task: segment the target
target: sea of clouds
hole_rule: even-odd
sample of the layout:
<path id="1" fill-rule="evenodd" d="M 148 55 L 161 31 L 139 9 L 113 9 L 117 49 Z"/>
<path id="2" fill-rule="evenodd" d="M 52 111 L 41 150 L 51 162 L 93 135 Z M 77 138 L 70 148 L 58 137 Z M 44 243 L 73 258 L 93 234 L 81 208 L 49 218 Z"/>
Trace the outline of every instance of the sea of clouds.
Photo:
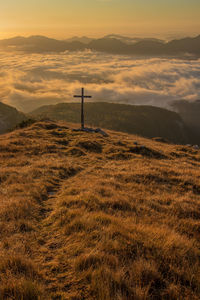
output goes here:
<path id="1" fill-rule="evenodd" d="M 131 104 L 152 105 L 169 108 L 172 101 L 184 99 L 189 101 L 200 99 L 200 60 L 156 58 L 143 58 L 127 56 L 121 56 L 86 51 L 84 52 L 67 52 L 60 54 L 40 54 L 0 53 L 0 101 L 13 106 L 22 111 L 29 112 L 43 105 L 78 101 L 73 98 L 74 94 L 80 93 L 80 88 L 85 87 L 88 94 L 92 95 L 94 101 L 110 102 Z"/>

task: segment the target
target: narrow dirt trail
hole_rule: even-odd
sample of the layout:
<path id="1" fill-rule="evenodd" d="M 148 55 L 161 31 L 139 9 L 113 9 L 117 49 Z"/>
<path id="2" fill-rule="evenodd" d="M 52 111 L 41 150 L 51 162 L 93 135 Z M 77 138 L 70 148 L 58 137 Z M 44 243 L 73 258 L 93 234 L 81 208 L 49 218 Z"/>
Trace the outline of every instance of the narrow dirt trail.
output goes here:
<path id="1" fill-rule="evenodd" d="M 60 271 L 62 268 L 62 273 L 65 271 L 61 261 L 59 259 L 60 251 L 64 244 L 63 237 L 57 229 L 51 217 L 54 213 L 57 203 L 59 199 L 59 195 L 61 192 L 63 187 L 70 184 L 71 181 L 76 181 L 76 177 L 79 176 L 79 171 L 77 174 L 65 179 L 60 180 L 56 187 L 49 192 L 48 199 L 44 203 L 42 216 L 39 222 L 38 230 L 37 235 L 37 239 L 35 242 L 36 247 L 34 252 L 34 260 L 38 266 L 44 280 L 44 285 L 47 286 L 48 284 L 48 294 L 55 293 L 60 290 L 63 286 L 63 281 L 67 282 L 68 281 L 65 275 L 59 277 L 59 274 L 57 272 L 57 267 Z M 69 277 L 69 271 L 67 267 L 66 272 Z M 62 284 L 59 287 L 59 281 Z M 51 297 L 48 299 L 52 299 Z"/>
<path id="2" fill-rule="evenodd" d="M 70 246 L 66 235 L 66 240 L 62 231 L 56 222 L 60 222 L 53 215 L 58 214 L 57 210 L 58 203 L 63 190 L 72 185 L 76 184 L 77 178 L 81 176 L 83 178 L 92 172 L 95 172 L 93 164 L 92 166 L 88 164 L 89 160 L 85 160 L 79 170 L 73 174 L 73 173 L 65 178 L 58 181 L 54 188 L 49 192 L 48 197 L 43 204 L 43 212 L 40 220 L 39 221 L 36 240 L 33 242 L 34 246 L 33 257 L 34 262 L 36 263 L 43 278 L 43 285 L 49 288 L 45 288 L 48 294 L 49 299 L 69 299 L 65 296 L 68 292 L 73 294 L 73 284 L 78 285 L 74 278 L 75 278 L 74 271 L 70 264 L 66 265 L 67 249 Z M 103 164 L 102 162 L 95 162 L 95 168 L 101 168 Z M 52 295 L 58 295 L 59 296 L 49 296 Z M 62 259 L 63 255 L 65 259 Z"/>

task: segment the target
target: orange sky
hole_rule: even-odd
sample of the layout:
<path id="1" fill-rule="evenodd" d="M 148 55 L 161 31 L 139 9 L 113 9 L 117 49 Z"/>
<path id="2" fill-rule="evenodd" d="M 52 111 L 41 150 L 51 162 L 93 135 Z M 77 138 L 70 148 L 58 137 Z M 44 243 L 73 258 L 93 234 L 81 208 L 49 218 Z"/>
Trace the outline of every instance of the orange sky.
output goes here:
<path id="1" fill-rule="evenodd" d="M 113 33 L 117 33 L 131 35 L 151 36 L 174 35 L 180 36 L 189 35 L 196 35 L 200 33 L 200 0 L 116 0 L 22 0 L 7 0 L 0 3 L 0 38 L 10 37 L 16 35 L 23 35 L 42 34 L 58 38 L 65 38 L 74 35 L 87 35 L 92 36 Z"/>

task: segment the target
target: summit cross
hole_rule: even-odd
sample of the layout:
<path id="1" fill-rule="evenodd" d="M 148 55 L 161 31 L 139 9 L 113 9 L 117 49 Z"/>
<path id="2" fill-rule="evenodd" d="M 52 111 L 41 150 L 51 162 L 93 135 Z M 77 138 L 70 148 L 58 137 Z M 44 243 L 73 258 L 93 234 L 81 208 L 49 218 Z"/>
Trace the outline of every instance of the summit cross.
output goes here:
<path id="1" fill-rule="evenodd" d="M 87 98 L 92 98 L 92 96 L 86 96 L 84 93 L 84 88 L 82 88 L 82 94 L 80 95 L 74 95 L 75 98 L 80 98 L 82 99 L 81 106 L 81 129 L 84 129 L 84 99 Z"/>

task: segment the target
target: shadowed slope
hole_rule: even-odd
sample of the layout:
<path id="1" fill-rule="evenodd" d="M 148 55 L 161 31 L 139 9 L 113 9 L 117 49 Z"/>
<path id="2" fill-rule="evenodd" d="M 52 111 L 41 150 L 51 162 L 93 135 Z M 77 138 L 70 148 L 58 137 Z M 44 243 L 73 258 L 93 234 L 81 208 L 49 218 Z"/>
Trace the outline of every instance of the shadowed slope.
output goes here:
<path id="1" fill-rule="evenodd" d="M 200 267 L 199 263 L 200 251 L 199 237 L 200 219 L 200 191 L 199 178 L 200 152 L 192 148 L 161 143 L 127 134 L 108 132 L 110 137 L 103 137 L 98 134 L 75 132 L 62 123 L 40 122 L 0 137 L 0 237 L 0 299 L 93 299 L 98 300 L 131 299 L 200 299 Z"/>
<path id="2" fill-rule="evenodd" d="M 199 119 L 200 113 L 200 100 L 192 101 L 191 102 L 182 100 L 183 101 L 177 101 L 172 103 L 172 107 L 177 111 L 184 121 L 184 122 L 190 130 L 191 134 L 191 142 L 200 144 L 200 134 L 199 136 L 200 128 L 200 117 Z"/>
<path id="3" fill-rule="evenodd" d="M 15 127 L 18 123 L 22 122 L 22 121 L 27 119 L 25 115 L 22 113 L 18 111 L 15 108 L 0 102 L 0 134 L 4 133 Z"/>
<path id="4" fill-rule="evenodd" d="M 129 105 L 101 102 L 89 102 L 85 104 L 85 121 L 88 125 L 101 127 L 113 130 L 136 134 L 148 137 L 155 137 L 160 136 L 176 143 L 188 143 L 190 139 L 187 129 L 180 116 L 176 113 L 162 108 L 150 106 Z M 72 122 L 79 122 L 80 116 L 80 103 L 61 103 L 56 105 L 49 105 L 41 107 L 30 113 L 34 117 L 47 118 Z"/>

